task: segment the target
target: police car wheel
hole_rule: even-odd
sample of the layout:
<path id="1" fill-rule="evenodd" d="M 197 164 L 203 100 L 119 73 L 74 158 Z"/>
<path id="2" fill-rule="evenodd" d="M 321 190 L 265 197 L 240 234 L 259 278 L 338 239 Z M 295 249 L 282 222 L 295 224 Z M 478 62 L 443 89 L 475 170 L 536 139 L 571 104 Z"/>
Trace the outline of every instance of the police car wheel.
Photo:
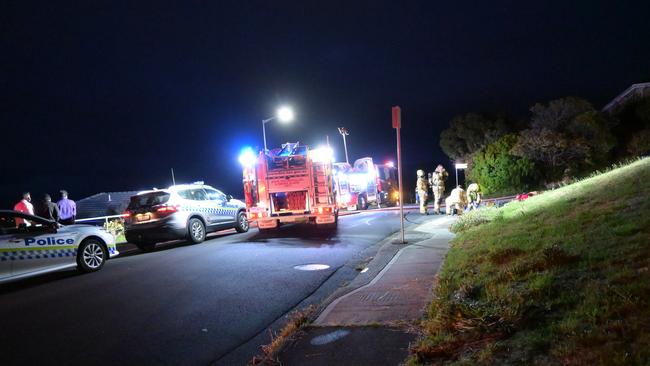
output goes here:
<path id="1" fill-rule="evenodd" d="M 78 269 L 82 272 L 88 273 L 97 271 L 103 267 L 108 257 L 108 253 L 103 243 L 96 239 L 91 238 L 83 241 L 78 248 L 77 255 L 77 261 Z"/>
<path id="2" fill-rule="evenodd" d="M 206 235 L 205 228 L 201 220 L 195 218 L 191 218 L 189 222 L 188 229 L 189 233 L 189 239 L 194 243 L 199 243 L 204 241 Z"/>
<path id="3" fill-rule="evenodd" d="M 246 215 L 245 212 L 239 212 L 237 216 L 237 222 L 235 228 L 237 232 L 242 233 L 247 232 L 249 229 L 250 225 Z"/>

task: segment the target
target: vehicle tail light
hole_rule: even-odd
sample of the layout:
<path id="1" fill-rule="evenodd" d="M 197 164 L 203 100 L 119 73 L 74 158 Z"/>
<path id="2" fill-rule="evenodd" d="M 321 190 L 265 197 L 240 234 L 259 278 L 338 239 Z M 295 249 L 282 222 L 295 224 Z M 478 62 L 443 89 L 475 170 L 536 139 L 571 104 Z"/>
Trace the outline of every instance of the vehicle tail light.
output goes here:
<path id="1" fill-rule="evenodd" d="M 164 217 L 172 214 L 178 211 L 179 206 L 164 205 L 157 208 L 156 211 L 159 217 Z"/>
<path id="2" fill-rule="evenodd" d="M 320 206 L 322 207 L 318 207 L 318 213 L 320 214 L 327 213 L 331 213 L 332 211 L 332 207 L 324 207 Z"/>
<path id="3" fill-rule="evenodd" d="M 127 218 L 131 217 L 131 212 L 129 211 L 127 211 L 123 213 L 122 216 L 122 217 Z"/>

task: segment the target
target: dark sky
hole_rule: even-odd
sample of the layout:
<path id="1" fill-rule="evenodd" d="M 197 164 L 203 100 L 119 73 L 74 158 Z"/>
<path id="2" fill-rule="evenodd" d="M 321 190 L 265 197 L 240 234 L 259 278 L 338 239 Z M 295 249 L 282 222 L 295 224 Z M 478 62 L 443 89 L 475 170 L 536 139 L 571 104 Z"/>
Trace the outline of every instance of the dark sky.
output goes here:
<path id="1" fill-rule="evenodd" d="M 170 185 L 170 167 L 175 169 L 177 181 L 203 180 L 241 197 L 241 172 L 236 158 L 243 145 L 262 146 L 261 119 L 272 116 L 277 105 L 287 103 L 295 107 L 297 118 L 293 125 L 267 124 L 268 146 L 297 140 L 314 145 L 322 144 L 328 134 L 340 160 L 344 155 L 336 126 L 348 126 L 351 159 L 369 155 L 381 160 L 395 157 L 395 135 L 390 126 L 390 106 L 402 105 L 404 157 L 409 169 L 422 162 L 449 162 L 437 146 L 439 133 L 454 115 L 471 111 L 502 111 L 523 119 L 532 103 L 568 95 L 585 96 L 599 108 L 632 83 L 650 80 L 650 26 L 648 1 L 629 2 L 571 1 L 553 2 L 458 2 L 457 6 L 434 1 L 351 2 L 215 1 L 105 1 L 4 1 L 0 7 L 0 114 L 3 152 L 0 156 L 0 202 L 4 208 L 12 204 L 23 190 L 54 193 L 66 187 L 76 199 L 98 192 L 145 189 Z"/>

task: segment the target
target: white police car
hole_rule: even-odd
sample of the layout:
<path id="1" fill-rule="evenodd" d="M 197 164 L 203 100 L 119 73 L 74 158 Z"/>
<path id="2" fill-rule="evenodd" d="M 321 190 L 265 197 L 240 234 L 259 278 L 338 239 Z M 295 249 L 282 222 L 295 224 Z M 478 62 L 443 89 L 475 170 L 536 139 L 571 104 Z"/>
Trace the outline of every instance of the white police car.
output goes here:
<path id="1" fill-rule="evenodd" d="M 118 255 L 113 236 L 109 233 L 100 228 L 88 225 L 73 225 L 63 226 L 40 217 L 14 211 L 0 210 L 0 283 L 73 267 L 77 267 L 82 272 L 93 272 L 101 269 L 108 258 Z"/>
<path id="2" fill-rule="evenodd" d="M 127 210 L 125 221 L 125 234 L 127 241 L 146 251 L 154 248 L 156 243 L 179 239 L 187 239 L 194 243 L 201 243 L 205 238 L 207 233 L 219 230 L 234 228 L 239 233 L 248 232 L 249 224 L 245 211 L 245 204 L 202 182 L 175 185 L 165 189 L 141 192 L 137 195 L 131 197 Z"/>

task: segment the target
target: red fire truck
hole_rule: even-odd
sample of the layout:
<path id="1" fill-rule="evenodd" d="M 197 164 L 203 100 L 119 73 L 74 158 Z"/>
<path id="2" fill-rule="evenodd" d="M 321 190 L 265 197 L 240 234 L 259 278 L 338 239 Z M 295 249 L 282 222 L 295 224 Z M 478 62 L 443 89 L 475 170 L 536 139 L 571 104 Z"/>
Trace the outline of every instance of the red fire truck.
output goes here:
<path id="1" fill-rule="evenodd" d="M 296 143 L 285 143 L 282 148 L 260 153 L 256 156 L 251 150 L 242 154 L 240 161 L 244 167 L 243 174 L 243 181 L 248 220 L 257 222 L 260 231 L 277 228 L 281 223 L 310 222 L 322 227 L 335 228 L 338 220 L 338 209 L 332 171 L 332 153 L 330 148 L 311 149 L 307 146 Z"/>
<path id="2" fill-rule="evenodd" d="M 353 167 L 346 163 L 335 163 L 334 166 L 337 191 L 339 192 L 339 207 L 349 209 L 366 210 L 370 205 L 383 206 L 392 206 L 396 205 L 399 199 L 398 186 L 396 176 L 396 170 L 392 164 L 374 164 L 373 159 L 369 157 L 366 157 L 355 160 Z"/>

